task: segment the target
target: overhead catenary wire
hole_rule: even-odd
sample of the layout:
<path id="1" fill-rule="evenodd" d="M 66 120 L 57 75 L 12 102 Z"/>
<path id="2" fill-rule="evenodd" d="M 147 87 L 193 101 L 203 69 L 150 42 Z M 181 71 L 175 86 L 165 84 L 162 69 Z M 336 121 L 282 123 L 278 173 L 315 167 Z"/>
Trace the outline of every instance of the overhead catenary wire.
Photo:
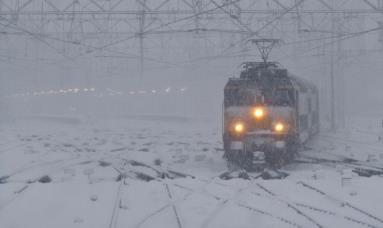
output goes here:
<path id="1" fill-rule="evenodd" d="M 174 24 L 184 21 L 190 20 L 201 15 L 209 13 L 226 6 L 228 6 L 241 1 L 242 0 L 235 0 L 223 4 L 217 7 L 203 11 L 195 13 L 194 15 L 189 16 L 180 18 L 166 23 L 156 27 L 149 29 L 128 37 L 115 41 L 112 42 L 99 47 L 94 48 L 94 50 L 89 52 L 80 54 L 79 56 L 93 52 L 93 51 L 102 50 L 109 47 L 134 39 L 147 34 L 154 31 L 168 26 Z"/>
<path id="2" fill-rule="evenodd" d="M 183 9 L 164 10 L 155 9 L 155 7 L 150 7 L 154 10 L 147 10 L 144 14 L 153 15 L 165 15 L 169 14 L 174 15 L 175 19 L 161 24 L 157 26 L 150 27 L 157 20 L 153 18 L 152 23 L 147 24 L 145 30 L 141 33 L 146 36 L 187 33 L 196 33 L 203 34 L 214 33 L 221 34 L 223 33 L 242 34 L 246 36 L 256 35 L 256 31 L 252 34 L 253 27 L 246 28 L 241 26 L 245 30 L 231 30 L 233 31 L 211 28 L 204 26 L 195 30 L 189 29 L 173 29 L 163 30 L 160 28 L 165 28 L 178 23 L 178 26 L 184 27 L 182 22 L 189 23 L 194 21 L 191 20 L 203 15 L 226 15 L 226 21 L 238 22 L 238 20 L 229 18 L 230 13 L 226 7 L 237 4 L 240 0 L 236 1 L 226 1 L 220 5 L 214 4 L 209 0 L 204 7 L 210 6 L 216 6 L 199 12 L 188 12 Z M 113 49 L 112 47 L 119 44 L 114 42 L 119 42 L 123 43 L 122 39 L 117 39 L 114 41 L 108 42 L 111 38 L 103 40 L 104 45 L 96 46 L 98 45 L 87 44 L 84 37 L 78 40 L 67 39 L 49 35 L 48 32 L 34 32 L 28 28 L 29 33 L 18 31 L 22 34 L 25 34 L 34 38 L 40 38 L 58 51 L 67 55 L 72 58 L 76 59 L 80 57 L 84 58 L 88 55 L 97 51 L 104 52 L 95 57 L 114 58 L 140 58 L 140 54 L 131 53 L 117 49 Z M 57 9 L 53 10 L 36 11 L 34 15 L 40 16 L 47 15 L 57 15 L 57 20 L 65 20 L 65 15 L 71 15 L 72 23 L 75 15 L 77 20 L 83 21 L 85 19 L 77 16 L 86 15 L 105 15 L 109 18 L 113 15 L 137 15 L 138 11 L 133 9 L 129 11 L 121 10 L 116 10 L 117 3 L 111 7 L 105 7 L 105 11 L 88 10 L 87 5 L 71 10 L 69 8 L 62 10 Z M 278 28 L 275 24 L 275 22 L 281 21 L 284 15 L 293 15 L 295 9 L 303 4 L 304 0 L 294 2 L 296 3 L 292 6 L 286 6 L 281 9 L 261 9 L 245 8 L 240 11 L 240 14 L 249 15 L 253 16 L 262 14 L 275 16 L 270 20 L 261 19 L 266 22 L 261 27 L 260 35 L 264 36 L 264 30 L 272 26 Z M 325 20 L 327 15 L 345 13 L 368 13 L 377 11 L 370 9 L 351 9 L 346 8 L 332 9 L 313 9 L 311 10 L 305 9 L 303 5 L 300 13 L 322 14 Z M 53 41 L 65 43 L 78 47 L 83 47 L 87 50 L 76 50 L 81 52 L 79 56 L 75 56 L 66 51 L 62 50 L 54 43 L 47 41 Z M 175 63 L 149 55 L 144 57 L 146 60 L 155 62 L 174 67 L 179 67 L 179 63 Z M 208 57 L 213 56 L 226 58 L 232 56 L 232 52 L 227 52 L 242 43 L 240 42 L 229 46 L 221 55 L 210 52 Z M 321 41 L 324 37 L 320 37 L 309 40 L 301 41 L 292 41 L 285 43 L 285 46 L 297 44 L 308 43 L 316 41 Z M 6 20 L 13 22 L 13 20 L 6 18 L 8 10 L 3 10 L 0 14 Z M 131 40 L 140 36 L 132 31 L 133 35 L 123 38 Z M 16 12 L 20 15 L 27 15 L 33 11 L 27 10 Z M 9 26 L 23 29 L 19 23 L 15 22 Z M 100 20 L 106 20 L 106 17 L 93 17 L 93 22 Z M 188 13 L 187 17 L 176 18 L 180 15 L 184 15 Z M 100 28 L 106 35 L 110 30 L 104 30 Z M 123 34 L 116 31 L 116 37 Z M 109 55 L 104 53 L 112 53 L 116 55 Z M 334 37 L 338 37 L 330 35 L 328 39 Z M 329 21 L 323 20 L 323 24 Z M 247 22 L 242 24 L 247 26 Z M 343 1 L 342 5 L 347 1 Z"/>
<path id="3" fill-rule="evenodd" d="M 162 32 L 157 30 L 168 26 L 174 24 L 184 21 L 190 20 L 201 15 L 205 14 L 210 13 L 216 10 L 233 4 L 242 1 L 240 0 L 235 0 L 233 1 L 227 2 L 210 9 L 196 13 L 190 16 L 180 18 L 142 32 L 142 34 L 137 33 L 129 37 L 106 44 L 100 47 L 97 47 L 90 45 L 77 41 L 72 41 L 46 35 L 37 34 L 30 31 L 26 29 L 20 27 L 16 24 L 4 17 L 0 15 L 0 18 L 9 22 L 9 24 L 4 24 L 0 23 L 2 25 L 29 35 L 43 43 L 65 57 L 67 59 L 73 61 L 78 58 L 91 53 L 95 51 L 106 51 L 111 53 L 120 54 L 134 58 L 140 58 L 139 54 L 135 54 L 118 51 L 107 49 L 107 48 L 124 42 L 132 39 L 137 38 L 141 35 L 148 35 L 152 33 L 160 33 Z M 45 40 L 46 39 L 61 42 L 73 45 L 84 46 L 87 50 L 74 57 L 68 55 L 60 50 L 59 50 Z M 156 59 L 152 58 L 144 57 L 148 61 L 160 62 L 169 65 L 175 65 L 165 61 L 160 61 Z M 188 31 L 177 31 L 180 32 L 190 32 Z M 216 31 L 219 32 L 225 32 L 223 31 Z M 177 32 L 176 30 L 172 32 Z"/>
<path id="4" fill-rule="evenodd" d="M 55 47 L 43 39 L 39 36 L 32 32 L 26 29 L 22 28 L 18 26 L 13 22 L 1 16 L 0 17 L 3 20 L 5 20 L 10 23 L 9 24 L 5 24 L 0 22 L 0 26 L 1 25 L 5 27 L 9 27 L 15 30 L 17 30 L 27 34 L 39 41 L 53 50 L 64 57 L 69 60 L 73 61 L 75 60 L 71 57 L 67 55 L 60 50 L 59 50 Z"/>

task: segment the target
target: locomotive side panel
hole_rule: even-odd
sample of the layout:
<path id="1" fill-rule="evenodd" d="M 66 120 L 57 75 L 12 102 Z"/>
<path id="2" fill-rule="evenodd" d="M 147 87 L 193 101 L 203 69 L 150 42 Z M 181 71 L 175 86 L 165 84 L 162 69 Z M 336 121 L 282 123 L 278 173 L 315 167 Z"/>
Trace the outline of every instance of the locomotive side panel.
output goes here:
<path id="1" fill-rule="evenodd" d="M 318 96 L 318 92 L 315 86 L 309 82 L 291 75 L 290 76 L 297 91 L 298 98 L 297 109 L 297 117 L 299 121 L 297 129 L 299 136 L 299 143 L 302 144 L 306 143 L 312 136 L 318 133 L 319 127 L 319 111 Z"/>

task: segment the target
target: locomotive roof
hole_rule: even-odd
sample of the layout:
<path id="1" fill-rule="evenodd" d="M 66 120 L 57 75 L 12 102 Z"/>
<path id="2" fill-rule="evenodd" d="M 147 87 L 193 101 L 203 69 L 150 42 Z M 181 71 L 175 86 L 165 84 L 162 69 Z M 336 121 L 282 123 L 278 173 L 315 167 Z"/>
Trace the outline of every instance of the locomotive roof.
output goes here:
<path id="1" fill-rule="evenodd" d="M 293 75 L 289 74 L 289 78 L 290 77 L 292 82 L 298 85 L 296 87 L 300 88 L 301 90 L 304 89 L 311 90 L 309 91 L 317 93 L 318 91 L 316 86 L 306 79 L 301 78 Z"/>
<path id="2" fill-rule="evenodd" d="M 234 87 L 249 88 L 270 86 L 273 85 L 278 87 L 293 88 L 301 91 L 305 91 L 309 90 L 313 92 L 317 92 L 317 88 L 312 83 L 305 79 L 299 78 L 291 74 L 277 62 L 246 62 L 242 64 L 242 70 L 239 78 L 230 78 L 227 84 L 226 83 L 226 88 Z"/>

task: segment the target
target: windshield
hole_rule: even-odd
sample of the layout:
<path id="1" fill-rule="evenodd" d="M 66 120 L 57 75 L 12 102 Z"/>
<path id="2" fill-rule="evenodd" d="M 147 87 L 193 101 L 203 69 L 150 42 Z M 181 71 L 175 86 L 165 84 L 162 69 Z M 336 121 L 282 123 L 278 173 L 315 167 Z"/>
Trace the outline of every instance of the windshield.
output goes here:
<path id="1" fill-rule="evenodd" d="M 225 106 L 250 106 L 256 103 L 256 95 L 255 90 L 247 89 L 231 89 L 233 90 L 225 91 L 225 96 L 224 100 Z"/>
<path id="2" fill-rule="evenodd" d="M 236 88 L 238 89 L 229 89 L 225 90 L 224 103 L 226 107 L 231 106 L 251 106 L 256 104 L 263 103 L 267 105 L 280 106 L 291 106 L 295 104 L 295 99 L 293 90 L 281 89 L 271 90 L 263 90 L 261 93 L 261 89 L 242 89 Z"/>

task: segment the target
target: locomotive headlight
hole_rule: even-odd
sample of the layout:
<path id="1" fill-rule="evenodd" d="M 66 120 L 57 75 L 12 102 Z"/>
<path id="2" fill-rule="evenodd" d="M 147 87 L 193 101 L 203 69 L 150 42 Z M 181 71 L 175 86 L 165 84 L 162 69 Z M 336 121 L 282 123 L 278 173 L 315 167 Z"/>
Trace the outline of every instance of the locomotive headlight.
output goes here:
<path id="1" fill-rule="evenodd" d="M 243 133 L 245 129 L 244 124 L 241 122 L 237 122 L 236 124 L 235 122 L 234 129 L 236 133 Z"/>
<path id="2" fill-rule="evenodd" d="M 283 123 L 279 122 L 274 125 L 274 130 L 279 133 L 284 131 L 285 129 L 285 125 Z"/>
<path id="3" fill-rule="evenodd" d="M 260 107 L 256 107 L 253 112 L 254 117 L 257 119 L 261 119 L 265 116 L 265 112 L 264 108 Z"/>

